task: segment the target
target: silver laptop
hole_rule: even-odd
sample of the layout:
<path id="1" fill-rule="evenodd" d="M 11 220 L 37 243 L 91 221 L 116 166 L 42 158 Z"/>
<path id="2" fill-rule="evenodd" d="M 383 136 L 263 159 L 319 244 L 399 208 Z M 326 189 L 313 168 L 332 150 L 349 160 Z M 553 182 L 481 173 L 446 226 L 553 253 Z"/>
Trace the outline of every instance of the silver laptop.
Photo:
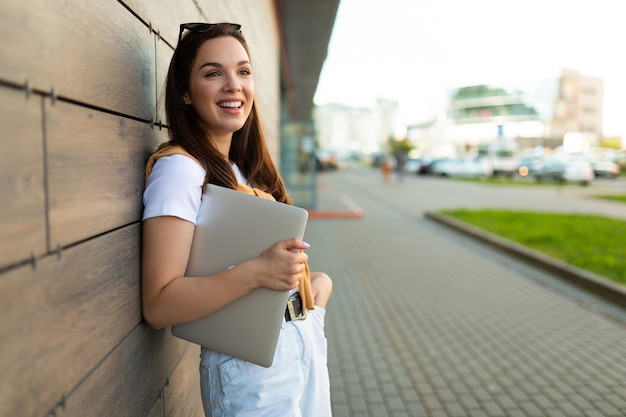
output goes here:
<path id="1" fill-rule="evenodd" d="M 203 196 L 196 224 L 186 275 L 190 277 L 212 275 L 244 261 L 257 257 L 266 249 L 278 242 L 296 237 L 303 238 L 308 217 L 307 211 L 301 208 L 253 196 L 231 189 L 209 184 L 207 191 Z M 287 304 L 288 292 L 279 292 L 266 289 L 257 289 L 249 294 L 200 319 L 172 327 L 172 335 L 220 352 L 266 367 L 271 367 Z"/>

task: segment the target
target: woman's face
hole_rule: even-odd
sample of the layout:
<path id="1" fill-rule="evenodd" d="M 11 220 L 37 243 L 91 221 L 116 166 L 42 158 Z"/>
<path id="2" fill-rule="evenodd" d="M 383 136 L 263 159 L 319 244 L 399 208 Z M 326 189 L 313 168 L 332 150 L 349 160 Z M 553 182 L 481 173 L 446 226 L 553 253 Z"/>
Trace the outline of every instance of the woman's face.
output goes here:
<path id="1" fill-rule="evenodd" d="M 215 139 L 230 135 L 242 127 L 250 114 L 253 105 L 254 89 L 250 59 L 245 49 L 237 39 L 228 36 L 207 40 L 199 49 L 190 74 L 189 90 L 184 97 L 185 103 L 194 107 L 208 132 Z"/>

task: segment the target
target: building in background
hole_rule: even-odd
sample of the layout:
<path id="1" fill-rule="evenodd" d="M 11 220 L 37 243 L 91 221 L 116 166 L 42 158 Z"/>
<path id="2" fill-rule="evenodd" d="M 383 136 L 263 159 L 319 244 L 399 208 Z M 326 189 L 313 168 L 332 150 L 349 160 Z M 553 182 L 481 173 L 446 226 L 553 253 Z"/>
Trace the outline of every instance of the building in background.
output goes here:
<path id="1" fill-rule="evenodd" d="M 583 135 L 592 147 L 602 139 L 603 97 L 603 79 L 585 76 L 576 71 L 564 70 L 559 77 L 512 86 L 478 85 L 460 87 L 449 91 L 446 106 L 437 117 L 408 127 L 408 136 L 423 153 L 436 155 L 449 152 L 452 148 L 460 152 L 498 141 L 514 141 L 519 148 L 554 148 L 562 146 L 565 135 L 575 132 Z"/>
<path id="2" fill-rule="evenodd" d="M 598 146 L 603 137 L 602 127 L 604 90 L 603 79 L 583 75 L 575 70 L 564 70 L 558 77 L 507 85 L 480 85 L 462 86 L 447 92 L 447 100 L 433 117 L 408 126 L 399 126 L 399 106 L 397 102 L 379 99 L 374 108 L 352 107 L 340 104 L 317 105 L 313 110 L 315 148 L 340 154 L 370 155 L 384 150 L 389 138 L 407 138 L 420 155 L 436 158 L 452 157 L 460 153 L 474 152 L 496 142 L 509 146 L 513 143 L 519 149 L 543 148 L 554 149 L 563 145 L 565 136 L 571 137 L 574 132 L 589 147 Z"/>
<path id="3" fill-rule="evenodd" d="M 377 99 L 376 106 L 372 108 L 362 107 L 351 107 L 340 104 L 330 104 L 315 106 L 313 114 L 316 128 L 317 150 L 337 152 L 338 156 L 347 155 L 369 155 L 381 151 L 390 138 L 404 138 L 406 134 L 406 127 L 399 124 L 399 104 L 395 101 L 384 99 Z"/>
<path id="4" fill-rule="evenodd" d="M 584 76 L 575 71 L 564 71 L 558 81 L 558 98 L 555 103 L 553 118 L 550 122 L 548 136 L 554 139 L 562 138 L 569 132 L 579 132 L 594 136 L 598 142 L 603 137 L 602 126 L 603 115 L 604 83 L 602 78 Z"/>

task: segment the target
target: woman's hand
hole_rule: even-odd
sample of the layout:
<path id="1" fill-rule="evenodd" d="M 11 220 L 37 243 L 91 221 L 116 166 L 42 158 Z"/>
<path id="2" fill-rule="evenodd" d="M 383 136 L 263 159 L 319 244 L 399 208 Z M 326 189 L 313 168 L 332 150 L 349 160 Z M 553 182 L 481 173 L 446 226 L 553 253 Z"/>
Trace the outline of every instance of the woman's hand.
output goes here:
<path id="1" fill-rule="evenodd" d="M 252 276 L 256 282 L 255 286 L 266 288 L 277 291 L 287 291 L 296 288 L 299 284 L 305 270 L 305 264 L 308 260 L 308 255 L 302 252 L 310 246 L 299 239 L 296 238 L 279 242 L 266 250 L 256 259 L 241 264 L 242 267 L 251 267 Z"/>

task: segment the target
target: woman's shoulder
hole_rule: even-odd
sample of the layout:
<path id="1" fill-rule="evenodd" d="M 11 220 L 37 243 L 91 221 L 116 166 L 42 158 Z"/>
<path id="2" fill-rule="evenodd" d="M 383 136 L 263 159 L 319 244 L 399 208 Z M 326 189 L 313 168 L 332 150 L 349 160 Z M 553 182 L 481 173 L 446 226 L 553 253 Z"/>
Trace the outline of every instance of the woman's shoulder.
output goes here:
<path id="1" fill-rule="evenodd" d="M 194 223 L 201 200 L 205 173 L 204 169 L 192 159 L 180 154 L 176 154 L 162 157 L 156 160 L 149 175 L 143 197 L 144 207 L 144 220 L 148 218 L 167 215 L 179 217 Z"/>
<path id="2" fill-rule="evenodd" d="M 168 143 L 164 143 L 150 156 L 146 164 L 145 171 L 146 179 L 150 176 L 154 167 L 159 161 L 163 160 L 170 161 L 167 163 L 161 163 L 161 166 L 165 165 L 177 167 L 179 165 L 193 167 L 193 162 L 201 168 L 202 168 L 200 162 L 189 153 L 181 146 Z"/>
<path id="3" fill-rule="evenodd" d="M 198 161 L 191 157 L 183 154 L 171 154 L 173 155 L 164 156 L 155 161 L 154 169 L 158 168 L 161 170 L 165 169 L 169 171 L 196 173 L 201 173 L 204 178 L 205 171 Z"/>
<path id="4" fill-rule="evenodd" d="M 150 172 L 147 172 L 147 178 L 146 185 L 157 181 L 161 181 L 169 179 L 168 183 L 173 181 L 175 183 L 177 182 L 182 184 L 189 183 L 202 186 L 206 173 L 204 168 L 195 161 L 183 155 L 171 155 L 160 158 L 156 160 Z"/>

